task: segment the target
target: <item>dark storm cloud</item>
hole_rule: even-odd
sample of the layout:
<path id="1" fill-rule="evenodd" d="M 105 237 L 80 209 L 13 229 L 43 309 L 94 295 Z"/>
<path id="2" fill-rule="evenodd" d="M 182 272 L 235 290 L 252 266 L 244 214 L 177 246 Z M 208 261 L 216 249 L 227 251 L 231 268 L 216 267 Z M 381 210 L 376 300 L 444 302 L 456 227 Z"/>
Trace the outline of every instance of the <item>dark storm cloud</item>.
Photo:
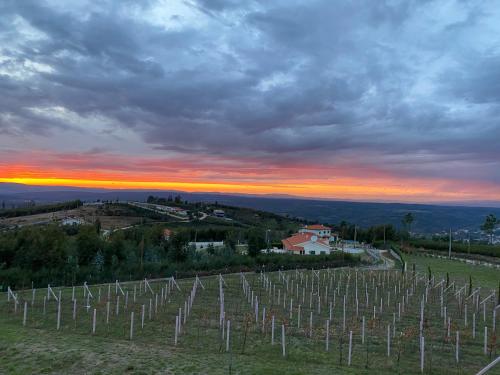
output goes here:
<path id="1" fill-rule="evenodd" d="M 0 7 L 0 96 L 0 131 L 9 133 L 27 131 L 49 134 L 51 129 L 71 126 L 71 120 L 50 117 L 43 109 L 59 107 L 84 118 L 97 115 L 114 122 L 118 127 L 131 128 L 155 149 L 180 151 L 186 153 L 275 158 L 284 162 L 321 159 L 328 165 L 350 157 L 365 165 L 375 164 L 399 174 L 464 176 L 462 167 L 475 168 L 474 178 L 499 181 L 500 139 L 500 54 L 496 39 L 494 18 L 483 2 L 461 2 L 445 5 L 430 1 L 367 1 L 363 2 L 331 1 L 236 2 L 215 0 L 183 1 L 171 4 L 172 10 L 153 22 L 154 15 L 166 10 L 155 1 L 135 2 L 106 1 L 94 8 L 92 4 L 34 1 L 5 1 Z M 83 11 L 73 11 L 78 4 Z"/>

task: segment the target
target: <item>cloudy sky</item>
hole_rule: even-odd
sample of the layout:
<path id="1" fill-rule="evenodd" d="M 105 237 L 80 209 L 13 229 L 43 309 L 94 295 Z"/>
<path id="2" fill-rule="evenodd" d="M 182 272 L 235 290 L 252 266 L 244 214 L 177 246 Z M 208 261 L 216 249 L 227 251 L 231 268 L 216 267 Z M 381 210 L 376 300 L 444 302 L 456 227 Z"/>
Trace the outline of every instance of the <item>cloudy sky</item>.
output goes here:
<path id="1" fill-rule="evenodd" d="M 0 5 L 0 181 L 63 185 L 283 194 L 361 200 L 427 202 L 500 202 L 500 3 L 496 1 L 440 1 L 186 0 L 103 0 L 1 0 Z"/>

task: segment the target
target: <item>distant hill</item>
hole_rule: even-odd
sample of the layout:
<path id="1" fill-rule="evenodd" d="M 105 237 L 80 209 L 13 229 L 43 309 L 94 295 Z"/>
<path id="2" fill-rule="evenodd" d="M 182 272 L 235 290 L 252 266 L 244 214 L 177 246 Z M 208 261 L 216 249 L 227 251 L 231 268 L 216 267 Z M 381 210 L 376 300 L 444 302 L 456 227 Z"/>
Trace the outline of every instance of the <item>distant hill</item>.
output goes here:
<path id="1" fill-rule="evenodd" d="M 365 227 L 385 223 L 400 227 L 403 215 L 409 212 L 413 213 L 415 220 L 412 227 L 412 231 L 423 233 L 432 233 L 448 230 L 451 226 L 454 230 L 461 229 L 478 229 L 487 214 L 493 213 L 500 218 L 500 208 L 412 204 L 392 203 L 374 203 L 304 199 L 293 197 L 283 197 L 238 195 L 211 193 L 192 193 L 176 191 L 146 191 L 91 189 L 67 187 L 41 187 L 16 184 L 0 184 L 0 200 L 4 200 L 8 204 L 18 204 L 26 200 L 33 200 L 38 203 L 56 202 L 80 199 L 84 201 L 107 200 L 145 200 L 149 195 L 164 196 L 180 194 L 184 200 L 192 201 L 217 202 L 228 205 L 251 208 L 325 223 L 336 224 L 343 220 Z"/>

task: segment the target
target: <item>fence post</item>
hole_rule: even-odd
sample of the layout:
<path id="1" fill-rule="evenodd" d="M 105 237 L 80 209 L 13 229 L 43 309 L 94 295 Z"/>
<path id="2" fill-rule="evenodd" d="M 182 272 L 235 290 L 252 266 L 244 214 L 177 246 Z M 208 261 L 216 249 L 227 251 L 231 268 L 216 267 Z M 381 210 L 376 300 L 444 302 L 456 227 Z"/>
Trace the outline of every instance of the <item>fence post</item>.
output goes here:
<path id="1" fill-rule="evenodd" d="M 226 352 L 229 352 L 230 344 L 230 320 L 228 320 L 227 323 L 226 341 Z"/>
<path id="2" fill-rule="evenodd" d="M 352 354 L 352 331 L 350 331 L 349 336 L 349 342 L 348 359 L 348 366 L 352 365 L 351 364 Z"/>
<path id="3" fill-rule="evenodd" d="M 130 329 L 130 340 L 134 339 L 133 338 L 134 322 L 134 311 L 131 312 Z"/>
<path id="4" fill-rule="evenodd" d="M 285 327 L 283 323 L 282 326 L 282 353 L 284 358 L 286 356 L 285 341 Z"/>
<path id="5" fill-rule="evenodd" d="M 96 309 L 93 309 L 93 317 L 92 330 L 92 334 L 95 334 L 96 328 Z"/>
<path id="6" fill-rule="evenodd" d="M 23 321 L 23 326 L 26 326 L 27 314 L 27 303 L 25 300 L 24 304 Z"/>

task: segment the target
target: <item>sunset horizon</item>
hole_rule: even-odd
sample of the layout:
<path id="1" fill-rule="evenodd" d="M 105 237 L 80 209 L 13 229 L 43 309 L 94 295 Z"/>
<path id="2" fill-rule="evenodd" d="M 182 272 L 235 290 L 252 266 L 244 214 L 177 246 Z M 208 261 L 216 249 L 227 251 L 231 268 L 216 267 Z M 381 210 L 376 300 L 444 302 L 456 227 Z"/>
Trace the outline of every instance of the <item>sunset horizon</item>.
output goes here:
<path id="1" fill-rule="evenodd" d="M 392 194 L 386 194 L 386 187 L 379 191 L 371 189 L 372 195 L 366 193 L 368 189 L 363 186 L 341 186 L 347 193 L 342 193 L 338 186 L 334 189 L 328 185 L 319 186 L 328 192 L 326 193 L 313 194 L 310 184 L 299 185 L 277 184 L 272 185 L 264 184 L 250 186 L 236 183 L 192 182 L 133 181 L 115 180 L 86 180 L 62 178 L 45 178 L 21 177 L 19 178 L 0 178 L 0 183 L 11 183 L 34 187 L 54 187 L 84 189 L 98 189 L 106 191 L 143 191 L 172 192 L 225 194 L 229 195 L 234 194 L 251 196 L 280 197 L 302 199 L 332 200 L 357 202 L 417 204 L 422 204 L 480 206 L 486 205 L 500 207 L 500 203 L 496 197 L 491 199 L 479 198 L 472 196 L 465 197 L 460 194 L 451 194 L 444 196 L 439 195 L 434 192 L 432 197 L 425 195 L 420 197 L 418 190 L 410 194 L 404 189 L 405 195 L 397 195 L 393 190 Z M 360 194 L 355 194 L 356 190 L 360 191 Z M 330 195 L 333 190 L 336 195 Z"/>
<path id="2" fill-rule="evenodd" d="M 111 0 L 94 7 L 83 0 L 68 4 L 51 1 L 8 1 L 0 5 L 4 29 L 0 54 L 0 181 L 39 185 L 59 185 L 114 189 L 174 189 L 188 191 L 253 194 L 284 194 L 310 198 L 419 203 L 447 203 L 500 202 L 499 97 L 488 77 L 496 77 L 498 64 L 496 8 L 485 3 L 479 8 L 452 4 L 370 5 L 360 11 L 354 4 L 286 3 L 195 1 L 128 3 L 118 8 Z M 471 35 L 478 35 L 477 43 L 470 43 Z"/>

